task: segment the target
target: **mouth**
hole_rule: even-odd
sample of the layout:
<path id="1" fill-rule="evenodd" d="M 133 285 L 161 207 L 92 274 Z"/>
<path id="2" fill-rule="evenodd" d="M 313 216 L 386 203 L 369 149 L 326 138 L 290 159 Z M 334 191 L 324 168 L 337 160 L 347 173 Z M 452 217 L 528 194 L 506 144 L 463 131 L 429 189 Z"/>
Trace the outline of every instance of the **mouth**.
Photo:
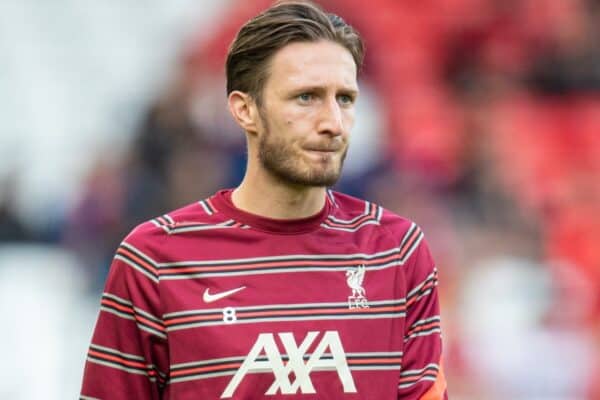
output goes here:
<path id="1" fill-rule="evenodd" d="M 329 147 L 331 148 L 325 147 L 312 147 L 308 148 L 305 148 L 306 151 L 320 153 L 335 153 L 340 151 L 341 149 L 342 148 L 334 147 Z"/>

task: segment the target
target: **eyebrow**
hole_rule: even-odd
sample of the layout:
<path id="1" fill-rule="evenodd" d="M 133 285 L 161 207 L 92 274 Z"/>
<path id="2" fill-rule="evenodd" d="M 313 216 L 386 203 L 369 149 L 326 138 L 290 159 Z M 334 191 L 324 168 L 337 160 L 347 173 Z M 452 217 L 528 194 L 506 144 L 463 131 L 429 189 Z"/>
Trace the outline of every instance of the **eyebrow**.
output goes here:
<path id="1" fill-rule="evenodd" d="M 292 93 L 298 94 L 306 92 L 317 92 L 321 93 L 326 91 L 325 87 L 317 85 L 309 85 L 305 86 L 300 86 L 289 91 Z M 354 96 L 358 96 L 359 92 L 359 88 L 349 87 L 340 88 L 337 92 Z"/>

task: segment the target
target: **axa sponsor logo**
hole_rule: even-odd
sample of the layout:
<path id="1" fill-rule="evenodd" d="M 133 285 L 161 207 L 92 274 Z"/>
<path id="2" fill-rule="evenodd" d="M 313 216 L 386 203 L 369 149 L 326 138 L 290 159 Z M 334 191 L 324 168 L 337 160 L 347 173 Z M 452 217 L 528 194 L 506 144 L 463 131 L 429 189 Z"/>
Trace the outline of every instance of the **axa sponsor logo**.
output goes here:
<path id="1" fill-rule="evenodd" d="M 274 395 L 279 393 L 289 395 L 300 393 L 305 394 L 315 394 L 316 390 L 311 380 L 311 374 L 315 371 L 336 371 L 342 385 L 344 393 L 357 393 L 356 388 L 339 335 L 337 331 L 326 331 L 321 337 L 313 352 L 309 354 L 308 351 L 316 341 L 320 333 L 316 331 L 310 331 L 299 345 L 291 332 L 275 334 L 265 333 L 260 334 L 247 356 L 223 392 L 220 398 L 231 398 L 246 375 L 250 373 L 272 373 L 275 379 L 264 395 Z M 276 337 L 282 344 L 288 357 L 283 357 L 277 346 Z"/>

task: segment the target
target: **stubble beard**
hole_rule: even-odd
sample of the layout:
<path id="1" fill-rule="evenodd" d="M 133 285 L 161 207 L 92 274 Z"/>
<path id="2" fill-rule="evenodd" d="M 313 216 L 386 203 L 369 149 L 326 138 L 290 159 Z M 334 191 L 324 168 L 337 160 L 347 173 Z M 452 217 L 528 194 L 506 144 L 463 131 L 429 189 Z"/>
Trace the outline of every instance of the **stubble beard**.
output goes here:
<path id="1" fill-rule="evenodd" d="M 329 187 L 334 185 L 339 179 L 343 165 L 347 152 L 347 148 L 344 150 L 337 168 L 324 165 L 307 165 L 302 158 L 302 155 L 297 153 L 285 140 L 278 139 L 271 134 L 270 128 L 267 120 L 261 116 L 265 132 L 261 137 L 258 144 L 258 157 L 260 162 L 264 169 L 281 181 L 292 185 L 312 187 Z M 324 164 L 331 161 L 323 160 Z"/>

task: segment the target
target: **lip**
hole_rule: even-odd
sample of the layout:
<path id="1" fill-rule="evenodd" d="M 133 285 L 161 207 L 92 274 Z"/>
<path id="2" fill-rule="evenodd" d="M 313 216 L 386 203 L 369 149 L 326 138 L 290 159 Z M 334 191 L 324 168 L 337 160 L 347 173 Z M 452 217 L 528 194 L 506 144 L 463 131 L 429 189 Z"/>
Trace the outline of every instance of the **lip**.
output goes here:
<path id="1" fill-rule="evenodd" d="M 312 148 L 307 148 L 304 150 L 312 152 L 325 153 L 334 153 L 339 151 L 339 149 L 330 149 Z"/>

